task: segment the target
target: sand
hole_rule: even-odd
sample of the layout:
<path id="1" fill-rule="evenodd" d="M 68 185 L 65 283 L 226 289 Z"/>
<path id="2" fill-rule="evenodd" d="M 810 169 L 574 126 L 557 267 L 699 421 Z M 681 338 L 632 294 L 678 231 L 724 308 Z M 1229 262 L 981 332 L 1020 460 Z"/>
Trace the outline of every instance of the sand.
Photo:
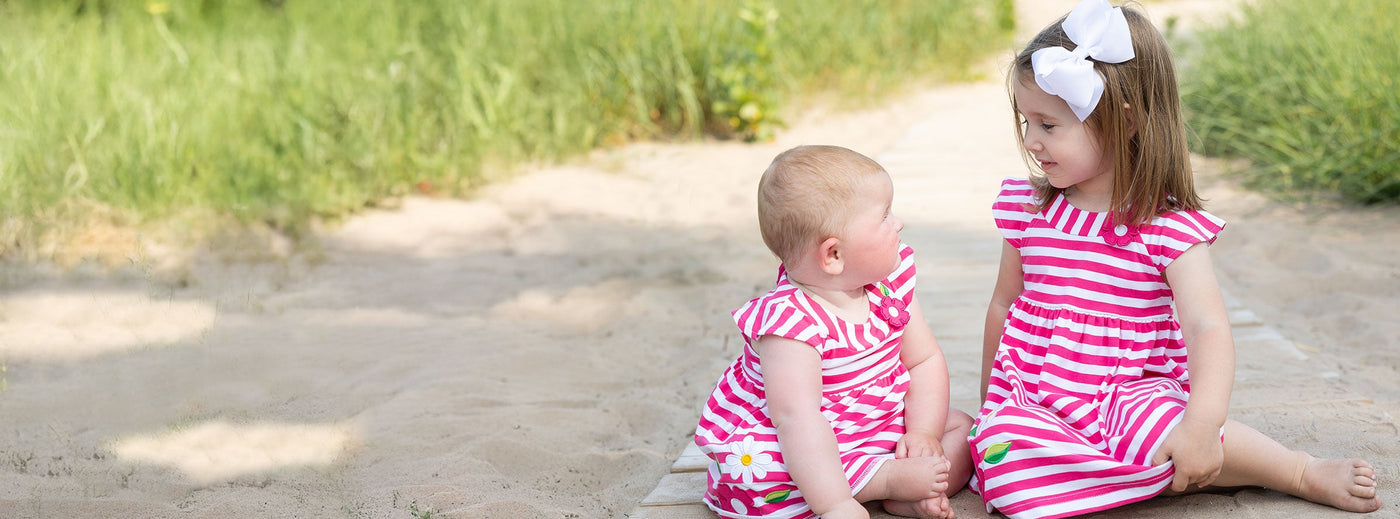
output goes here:
<path id="1" fill-rule="evenodd" d="M 216 245 L 179 262 L 143 257 L 120 269 L 6 265 L 0 279 L 0 517 L 624 517 L 650 492 L 688 442 L 704 398 L 741 345 L 727 313 L 771 283 L 776 265 L 757 236 L 753 195 L 756 179 L 773 155 L 799 143 L 841 144 L 872 156 L 892 172 L 906 241 L 918 249 L 921 299 L 950 361 L 956 407 L 975 408 L 981 323 L 1000 245 L 988 211 L 1001 177 L 1023 176 L 1001 83 L 991 79 L 973 84 L 927 86 L 862 111 L 806 110 L 772 142 L 641 143 L 595 153 L 570 164 L 540 167 L 485 189 L 470 200 L 407 198 L 396 209 L 369 211 L 317 235 L 318 250 L 286 249 L 251 260 Z M 1400 298 L 1400 211 L 1274 201 L 1239 187 L 1219 162 L 1200 159 L 1196 168 L 1211 209 L 1231 222 L 1211 254 L 1234 307 L 1259 323 L 1243 338 L 1232 415 L 1295 447 L 1325 456 L 1363 455 L 1382 472 L 1383 517 L 1400 517 L 1394 474 L 1400 474 L 1400 357 L 1393 306 Z M 1246 491 L 1157 499 L 1104 515 L 1108 517 L 1341 516 L 1271 491 Z M 1212 13 L 1211 2 L 1150 2 L 1156 12 Z M 1073 2 L 1022 6 L 1030 20 L 1048 20 Z M 983 517 L 977 497 L 964 492 L 955 499 L 960 517 Z"/>

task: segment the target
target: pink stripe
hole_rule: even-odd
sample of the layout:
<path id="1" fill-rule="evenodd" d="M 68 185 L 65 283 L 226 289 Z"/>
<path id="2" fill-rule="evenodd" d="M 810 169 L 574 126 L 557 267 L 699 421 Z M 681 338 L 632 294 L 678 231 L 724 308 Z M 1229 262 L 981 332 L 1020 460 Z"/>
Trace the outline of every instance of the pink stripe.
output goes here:
<path id="1" fill-rule="evenodd" d="M 998 508 L 1003 513 L 1009 515 L 1026 513 L 1034 508 L 1082 500 L 1091 500 L 1114 490 L 1129 488 L 1153 487 L 1159 485 L 1164 488 L 1174 471 L 1167 470 L 1161 475 L 1145 478 L 1140 481 L 1101 485 L 1066 493 L 1029 500 Z M 1146 495 L 1131 497 L 1116 501 L 1103 503 L 1086 503 L 1083 508 L 1051 515 L 1035 515 L 1041 519 L 1059 519 L 1117 507 L 1147 499 L 1156 495 L 1160 489 L 1155 492 L 1151 492 Z"/>
<path id="2" fill-rule="evenodd" d="M 1141 263 L 1125 261 L 1114 259 L 1113 263 L 1106 263 L 1096 260 L 1104 256 L 1095 256 L 1091 258 L 1087 255 L 1072 258 L 1041 255 L 1029 255 L 1023 258 L 1023 265 L 1032 266 L 1043 266 L 1057 268 L 1077 270 L 1084 270 L 1125 281 L 1141 283 L 1160 283 L 1164 281 L 1160 272 L 1144 269 Z"/>
<path id="3" fill-rule="evenodd" d="M 1052 202 L 1050 209 L 1051 214 L 1045 219 L 1052 225 L 1056 227 L 1060 227 L 1061 218 L 1064 218 L 1067 212 L 1068 204 L 1063 202 L 1063 198 L 1060 198 Z"/>
<path id="4" fill-rule="evenodd" d="M 1026 299 L 1047 306 L 1066 306 L 1083 309 L 1097 313 L 1106 314 L 1116 314 L 1127 318 L 1146 319 L 1163 316 L 1162 310 L 1170 306 L 1155 307 L 1146 309 L 1090 300 L 1070 295 L 1054 295 L 1028 289 L 1021 296 Z"/>

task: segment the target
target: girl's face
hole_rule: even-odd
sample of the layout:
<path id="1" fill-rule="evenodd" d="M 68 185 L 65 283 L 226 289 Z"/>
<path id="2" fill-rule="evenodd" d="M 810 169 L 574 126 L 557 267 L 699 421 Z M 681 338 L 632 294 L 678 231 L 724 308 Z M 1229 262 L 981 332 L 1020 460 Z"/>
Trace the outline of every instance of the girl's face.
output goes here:
<path id="1" fill-rule="evenodd" d="M 880 173 L 864 181 L 851 201 L 854 205 L 851 221 L 847 225 L 841 239 L 842 246 L 841 250 L 844 267 L 843 275 L 848 274 L 862 286 L 885 279 L 897 268 L 900 262 L 899 253 L 900 239 L 899 234 L 903 226 L 902 221 L 891 213 L 893 191 L 892 182 L 888 174 Z"/>
<path id="2" fill-rule="evenodd" d="M 1045 93 L 1033 80 L 1023 79 L 1015 82 L 1014 93 L 1017 107 L 1023 120 L 1024 147 L 1038 163 L 1051 185 L 1062 190 L 1077 185 L 1079 190 L 1097 193 L 1111 193 L 1113 184 L 1112 161 L 1107 159 L 1100 146 L 1097 134 L 1077 118 L 1066 102 L 1059 97 Z"/>

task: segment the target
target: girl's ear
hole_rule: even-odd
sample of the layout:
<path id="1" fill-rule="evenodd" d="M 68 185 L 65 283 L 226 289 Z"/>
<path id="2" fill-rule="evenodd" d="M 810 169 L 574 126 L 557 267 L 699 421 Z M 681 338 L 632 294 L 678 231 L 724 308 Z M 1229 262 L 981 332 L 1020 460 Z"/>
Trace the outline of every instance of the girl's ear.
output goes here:
<path id="1" fill-rule="evenodd" d="M 818 250 L 821 270 L 828 275 L 833 276 L 840 275 L 844 269 L 844 263 L 842 254 L 840 248 L 840 243 L 837 237 L 828 237 L 820 243 Z"/>

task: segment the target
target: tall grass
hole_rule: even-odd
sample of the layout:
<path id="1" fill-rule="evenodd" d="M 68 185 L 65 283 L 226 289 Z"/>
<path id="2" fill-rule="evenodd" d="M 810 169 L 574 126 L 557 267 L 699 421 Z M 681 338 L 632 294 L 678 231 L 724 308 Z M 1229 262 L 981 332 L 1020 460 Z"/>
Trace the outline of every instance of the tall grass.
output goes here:
<path id="1" fill-rule="evenodd" d="M 726 1 L 425 0 L 410 2 L 355 0 L 336 2 L 229 0 L 178 1 L 0 1 L 0 255 L 21 252 L 38 238 L 100 216 L 130 226 L 169 221 L 208 222 L 231 219 L 296 234 L 317 218 L 333 218 L 414 189 L 456 195 L 481 182 L 483 168 L 564 157 L 603 145 L 663 136 L 684 138 L 739 129 L 724 108 L 740 82 L 762 92 L 760 109 L 773 113 L 791 93 L 830 88 L 857 97 L 913 77 L 960 74 L 1003 41 L 1009 3 L 974 0 L 823 1 L 779 0 L 757 3 Z M 744 11 L 777 14 L 771 25 L 747 23 L 738 16 Z"/>
<path id="2" fill-rule="evenodd" d="M 1400 18 L 1394 15 L 1395 2 L 1388 0 L 1350 0 L 1323 2 L 1269 1 L 1245 6 L 1241 19 L 1200 35 L 1198 51 L 1192 53 L 1183 77 L 1183 102 L 1190 113 L 1190 123 L 1199 135 L 1198 149 L 1208 154 L 1248 158 L 1253 164 L 1248 176 L 1254 183 L 1288 192 L 1331 190 L 1359 203 L 1400 202 L 1400 37 Z"/>

